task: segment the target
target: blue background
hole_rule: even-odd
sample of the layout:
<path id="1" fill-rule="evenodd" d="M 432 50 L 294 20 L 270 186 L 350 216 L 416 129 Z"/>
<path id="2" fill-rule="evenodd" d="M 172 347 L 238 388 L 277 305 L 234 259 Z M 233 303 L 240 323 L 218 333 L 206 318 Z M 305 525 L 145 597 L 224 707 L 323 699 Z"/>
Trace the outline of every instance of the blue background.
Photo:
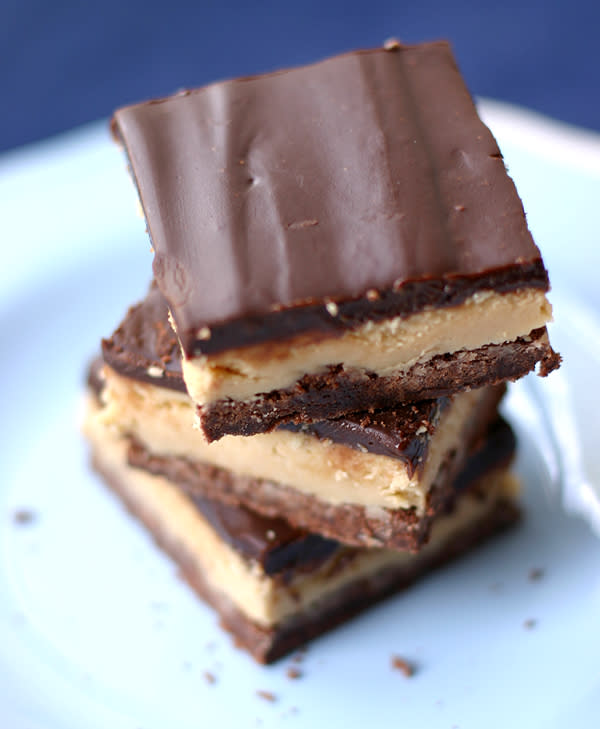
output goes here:
<path id="1" fill-rule="evenodd" d="M 117 106 L 230 76 L 245 75 L 308 62 L 349 49 L 378 45 L 391 35 L 407 42 L 449 37 L 472 93 L 518 103 L 569 122 L 600 131 L 599 53 L 600 3 L 587 0 L 478 3 L 465 0 L 412 0 L 412 4 L 390 0 L 274 2 L 154 2 L 106 0 L 102 2 L 35 0 L 0 0 L 0 150 L 26 143 L 107 115 Z"/>

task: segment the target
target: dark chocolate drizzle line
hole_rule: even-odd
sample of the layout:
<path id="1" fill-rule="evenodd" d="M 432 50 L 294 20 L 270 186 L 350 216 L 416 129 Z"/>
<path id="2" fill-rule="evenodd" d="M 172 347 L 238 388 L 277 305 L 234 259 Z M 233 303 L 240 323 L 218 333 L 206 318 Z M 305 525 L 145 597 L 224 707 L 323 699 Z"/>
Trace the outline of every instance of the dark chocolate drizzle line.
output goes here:
<path id="1" fill-rule="evenodd" d="M 339 336 L 369 321 L 380 322 L 395 317 L 407 317 L 430 308 L 447 308 L 460 305 L 475 293 L 486 290 L 492 290 L 500 294 L 513 292 L 525 287 L 547 291 L 549 287 L 548 276 L 541 259 L 529 264 L 511 267 L 478 276 L 452 276 L 405 282 L 397 291 L 388 290 L 380 292 L 377 302 L 371 302 L 365 297 L 337 302 L 338 316 L 331 316 L 326 306 L 320 303 L 313 303 L 255 316 L 249 316 L 230 322 L 210 326 L 211 336 L 209 340 L 196 340 L 196 329 L 182 333 L 182 343 L 188 356 L 198 356 L 202 354 L 215 354 L 229 349 L 250 346 L 270 341 L 280 341 L 304 334 Z"/>
<path id="2" fill-rule="evenodd" d="M 424 460 L 429 446 L 430 437 L 435 430 L 440 417 L 450 404 L 450 398 L 444 397 L 438 399 L 399 406 L 391 410 L 349 414 L 339 418 L 298 425 L 291 423 L 281 424 L 280 429 L 306 433 L 360 450 L 401 460 L 405 463 L 410 477 L 415 473 L 418 464 Z"/>

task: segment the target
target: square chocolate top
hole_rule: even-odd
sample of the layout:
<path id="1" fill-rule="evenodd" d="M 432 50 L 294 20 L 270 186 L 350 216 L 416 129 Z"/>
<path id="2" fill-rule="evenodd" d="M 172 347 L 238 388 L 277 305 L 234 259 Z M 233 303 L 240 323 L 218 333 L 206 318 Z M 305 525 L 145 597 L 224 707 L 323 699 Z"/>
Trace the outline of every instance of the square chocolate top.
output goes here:
<path id="1" fill-rule="evenodd" d="M 500 292 L 530 286 L 547 289 L 547 275 L 526 223 L 522 206 L 493 136 L 480 119 L 446 42 L 349 53 L 301 68 L 220 83 L 116 111 L 113 133 L 125 145 L 155 251 L 154 275 L 172 313 L 187 357 L 310 332 L 339 333 L 364 321 L 411 313 L 427 306 L 455 306 L 477 290 L 492 288 Z"/>

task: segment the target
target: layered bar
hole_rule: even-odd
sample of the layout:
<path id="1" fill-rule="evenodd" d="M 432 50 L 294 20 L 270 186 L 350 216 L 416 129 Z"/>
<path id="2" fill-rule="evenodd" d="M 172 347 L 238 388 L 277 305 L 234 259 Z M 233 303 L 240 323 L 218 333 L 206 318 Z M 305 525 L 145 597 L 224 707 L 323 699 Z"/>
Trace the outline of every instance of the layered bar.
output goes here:
<path id="1" fill-rule="evenodd" d="M 454 508 L 436 517 L 429 542 L 417 555 L 396 551 L 352 548 L 294 528 L 280 518 L 264 518 L 242 507 L 236 507 L 187 494 L 178 483 L 128 463 L 129 440 L 104 427 L 94 411 L 100 406 L 92 396 L 86 432 L 91 443 L 94 466 L 130 509 L 148 528 L 159 545 L 175 560 L 184 576 L 197 593 L 219 613 L 222 625 L 234 635 L 237 644 L 246 649 L 260 662 L 270 663 L 385 597 L 408 585 L 428 570 L 454 558 L 515 520 L 518 513 L 514 505 L 515 482 L 506 469 L 514 450 L 514 439 L 508 426 L 498 421 L 454 482 Z"/>
<path id="2" fill-rule="evenodd" d="M 177 483 L 190 493 L 245 506 L 266 516 L 281 516 L 296 526 L 354 546 L 376 546 L 415 551 L 427 540 L 432 520 L 453 498 L 452 482 L 474 446 L 496 416 L 504 386 L 488 387 L 438 399 L 300 425 L 286 424 L 270 432 L 246 437 L 228 436 L 209 443 L 201 431 L 190 426 L 193 410 L 181 372 L 181 355 L 177 340 L 168 323 L 166 301 L 156 286 L 152 286 L 145 300 L 130 309 L 112 337 L 102 342 L 104 359 L 102 404 L 98 417 L 106 427 L 130 439 L 128 462 Z"/>
<path id="3" fill-rule="evenodd" d="M 184 355 L 183 375 L 207 440 L 265 432 L 285 422 L 306 423 L 413 400 L 423 400 L 520 377 L 538 365 L 542 376 L 558 366 L 560 359 L 549 345 L 545 326 L 551 317 L 547 272 L 526 223 L 522 205 L 493 136 L 479 118 L 448 45 L 442 42 L 350 53 L 306 67 L 212 85 L 116 111 L 112 132 L 126 150 L 154 249 L 154 275 L 168 305 Z"/>

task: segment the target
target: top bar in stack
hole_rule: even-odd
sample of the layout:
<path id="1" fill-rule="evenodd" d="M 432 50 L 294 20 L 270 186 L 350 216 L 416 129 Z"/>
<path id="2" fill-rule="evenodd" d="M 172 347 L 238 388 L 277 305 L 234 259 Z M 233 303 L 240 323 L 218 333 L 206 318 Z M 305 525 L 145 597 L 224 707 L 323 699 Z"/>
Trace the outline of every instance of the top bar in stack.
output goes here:
<path id="1" fill-rule="evenodd" d="M 428 398 L 520 377 L 540 363 L 540 374 L 548 374 L 561 360 L 549 346 L 545 325 L 551 319 L 547 272 L 526 224 L 522 205 L 493 136 L 480 120 L 447 43 L 442 42 L 350 53 L 302 68 L 221 83 L 117 111 L 112 130 L 126 150 L 155 251 L 154 276 L 168 304 L 184 355 L 183 372 L 187 389 L 197 405 L 203 431 L 210 441 L 227 433 L 245 435 L 267 431 L 284 422 L 312 422 L 350 412 Z"/>

